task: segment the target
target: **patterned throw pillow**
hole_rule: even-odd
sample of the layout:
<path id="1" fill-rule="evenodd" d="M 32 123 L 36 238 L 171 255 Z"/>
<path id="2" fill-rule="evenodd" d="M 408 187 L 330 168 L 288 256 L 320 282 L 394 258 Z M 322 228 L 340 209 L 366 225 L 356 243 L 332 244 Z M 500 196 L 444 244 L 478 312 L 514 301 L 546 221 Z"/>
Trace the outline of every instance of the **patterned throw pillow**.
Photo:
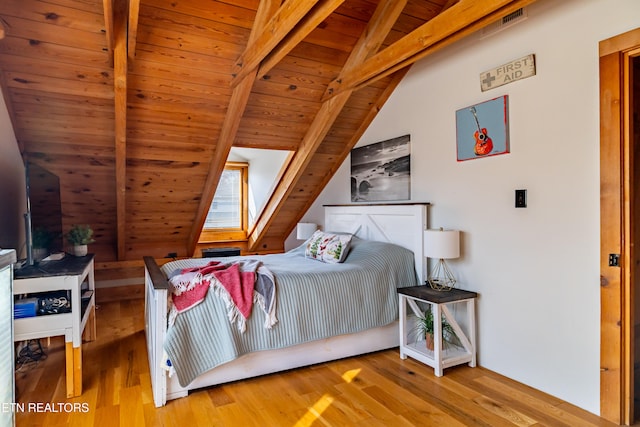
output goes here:
<path id="1" fill-rule="evenodd" d="M 305 250 L 305 257 L 311 258 L 329 263 L 342 263 L 346 257 L 352 237 L 350 234 L 337 234 L 327 233 L 317 230 L 307 242 Z"/>

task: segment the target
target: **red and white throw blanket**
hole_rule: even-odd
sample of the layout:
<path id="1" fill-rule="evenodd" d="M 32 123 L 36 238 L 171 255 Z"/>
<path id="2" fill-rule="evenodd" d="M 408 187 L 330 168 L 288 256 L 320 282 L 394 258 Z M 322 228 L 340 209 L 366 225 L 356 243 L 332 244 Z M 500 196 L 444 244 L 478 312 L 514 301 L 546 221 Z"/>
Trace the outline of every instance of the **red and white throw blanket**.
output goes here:
<path id="1" fill-rule="evenodd" d="M 170 326 L 178 314 L 194 307 L 205 299 L 209 288 L 213 289 L 216 294 L 225 301 L 230 322 L 237 323 L 238 329 L 243 333 L 246 329 L 246 321 L 252 313 L 253 303 L 257 303 L 266 315 L 265 328 L 271 328 L 277 321 L 275 310 L 276 304 L 275 294 L 276 290 L 274 276 L 260 261 L 248 259 L 229 263 L 223 263 L 219 261 L 212 261 L 201 267 L 186 268 L 173 273 L 169 279 L 172 286 L 172 305 L 169 321 Z"/>

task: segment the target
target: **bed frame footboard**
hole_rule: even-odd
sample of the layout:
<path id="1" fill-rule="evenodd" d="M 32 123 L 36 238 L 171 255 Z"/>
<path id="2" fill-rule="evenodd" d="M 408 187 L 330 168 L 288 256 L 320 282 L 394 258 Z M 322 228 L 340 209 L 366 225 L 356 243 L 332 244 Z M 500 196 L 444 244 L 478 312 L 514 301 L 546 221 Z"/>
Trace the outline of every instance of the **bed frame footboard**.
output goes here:
<path id="1" fill-rule="evenodd" d="M 167 301 L 169 286 L 168 281 L 152 257 L 144 257 L 145 271 L 145 331 L 149 365 L 153 394 L 154 403 L 156 407 L 164 406 L 167 400 L 167 372 L 163 367 L 163 344 L 165 340 L 167 323 Z M 188 390 L 184 390 L 184 397 Z M 172 398 L 180 397 L 176 395 Z"/>

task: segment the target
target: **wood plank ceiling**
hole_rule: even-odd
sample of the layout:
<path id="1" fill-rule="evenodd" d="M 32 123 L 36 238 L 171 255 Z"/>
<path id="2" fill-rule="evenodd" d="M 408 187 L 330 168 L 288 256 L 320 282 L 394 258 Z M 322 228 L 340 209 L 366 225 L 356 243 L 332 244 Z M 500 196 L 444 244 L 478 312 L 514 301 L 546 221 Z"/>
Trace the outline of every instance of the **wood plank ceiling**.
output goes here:
<path id="1" fill-rule="evenodd" d="M 60 176 L 65 230 L 75 223 L 90 223 L 97 232 L 93 249 L 102 261 L 137 259 L 144 255 L 162 257 L 171 251 L 183 256 L 193 254 L 206 213 L 231 146 L 294 151 L 292 158 L 246 242 L 250 251 L 282 250 L 284 240 L 335 172 L 413 62 L 526 5 L 534 0 L 261 0 L 1 0 L 0 5 L 0 82 L 22 155 Z"/>

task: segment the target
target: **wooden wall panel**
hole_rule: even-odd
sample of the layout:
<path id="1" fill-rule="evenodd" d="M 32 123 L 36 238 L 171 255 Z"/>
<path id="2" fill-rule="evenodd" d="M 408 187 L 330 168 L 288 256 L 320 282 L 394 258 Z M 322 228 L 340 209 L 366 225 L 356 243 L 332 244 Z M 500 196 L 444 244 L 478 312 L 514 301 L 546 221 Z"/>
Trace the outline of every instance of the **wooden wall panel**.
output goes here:
<path id="1" fill-rule="evenodd" d="M 108 72 L 109 57 L 102 49 L 96 50 L 90 50 L 69 46 L 59 45 L 43 40 L 35 40 L 6 36 L 0 44 L 0 53 L 18 56 L 24 56 L 41 58 L 53 62 L 60 62 L 74 64 L 83 64 L 98 67 L 105 67 L 105 72 Z"/>
<path id="2" fill-rule="evenodd" d="M 3 20 L 7 27 L 11 29 L 10 34 L 15 37 L 31 40 L 46 40 L 50 43 L 63 46 L 68 45 L 73 45 L 77 48 L 90 51 L 96 49 L 106 47 L 104 36 L 100 33 L 100 26 L 94 26 L 95 31 L 88 31 L 78 30 L 74 28 L 66 28 L 62 32 L 58 25 L 54 25 L 18 18 L 5 14 Z M 52 16 L 55 13 L 51 12 Z"/>

